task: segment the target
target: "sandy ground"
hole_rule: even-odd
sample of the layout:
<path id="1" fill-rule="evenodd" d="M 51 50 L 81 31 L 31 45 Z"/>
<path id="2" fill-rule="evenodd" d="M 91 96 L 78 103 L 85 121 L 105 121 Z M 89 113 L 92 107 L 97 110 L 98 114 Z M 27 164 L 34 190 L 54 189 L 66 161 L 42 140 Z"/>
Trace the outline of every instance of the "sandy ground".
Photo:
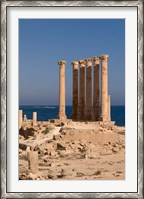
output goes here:
<path id="1" fill-rule="evenodd" d="M 125 128 L 116 126 L 111 123 L 107 124 L 92 122 L 74 122 L 70 120 L 64 123 L 57 121 L 53 123 L 47 122 L 38 122 L 36 126 L 33 127 L 30 121 L 25 122 L 23 126 L 19 132 L 19 178 L 25 180 L 25 179 L 38 180 L 125 180 Z M 27 155 L 26 150 L 29 145 L 32 151 L 33 150 L 38 152 L 38 166 L 39 172 L 32 175 L 29 168 Z"/>

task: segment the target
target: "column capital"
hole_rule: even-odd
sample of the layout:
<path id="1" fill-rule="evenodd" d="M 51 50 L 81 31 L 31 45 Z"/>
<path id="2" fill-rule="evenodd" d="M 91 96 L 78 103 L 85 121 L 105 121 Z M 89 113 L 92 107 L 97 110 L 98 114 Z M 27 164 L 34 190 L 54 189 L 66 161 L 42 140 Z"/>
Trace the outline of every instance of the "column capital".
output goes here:
<path id="1" fill-rule="evenodd" d="M 78 69 L 79 62 L 78 61 L 75 61 L 71 62 L 71 63 L 73 67 L 73 69 Z"/>
<path id="2" fill-rule="evenodd" d="M 85 61 L 84 60 L 80 60 L 78 61 L 80 65 L 80 69 L 82 67 L 85 67 Z"/>
<path id="3" fill-rule="evenodd" d="M 74 61 L 70 63 L 73 65 L 78 65 L 80 63 L 78 61 Z"/>
<path id="4" fill-rule="evenodd" d="M 84 60 L 80 60 L 78 61 L 80 65 L 81 64 L 85 62 Z"/>
<path id="5" fill-rule="evenodd" d="M 109 56 L 110 55 L 106 54 L 99 57 L 102 61 L 107 61 L 109 57 Z"/>
<path id="6" fill-rule="evenodd" d="M 66 61 L 62 60 L 61 59 L 58 63 L 58 65 L 65 65 L 66 63 Z"/>
<path id="7" fill-rule="evenodd" d="M 92 66 L 92 58 L 88 58 L 84 60 L 86 62 L 86 66 Z"/>
<path id="8" fill-rule="evenodd" d="M 100 58 L 96 56 L 94 58 L 93 56 L 94 64 L 95 65 L 99 64 L 99 60 Z"/>

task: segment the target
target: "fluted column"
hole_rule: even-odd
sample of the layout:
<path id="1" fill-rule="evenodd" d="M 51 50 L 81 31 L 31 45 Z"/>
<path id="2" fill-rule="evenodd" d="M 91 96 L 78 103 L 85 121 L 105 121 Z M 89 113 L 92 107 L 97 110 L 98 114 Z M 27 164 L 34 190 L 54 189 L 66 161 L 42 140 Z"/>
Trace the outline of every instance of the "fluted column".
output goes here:
<path id="1" fill-rule="evenodd" d="M 79 105 L 78 118 L 79 120 L 83 120 L 85 117 L 84 118 L 85 110 L 85 64 L 84 60 L 80 60 L 79 63 L 80 69 L 80 73 L 79 88 Z"/>
<path id="2" fill-rule="evenodd" d="M 108 95 L 108 121 L 111 121 L 111 104 L 110 95 Z"/>
<path id="3" fill-rule="evenodd" d="M 22 127 L 23 123 L 22 110 L 19 110 L 19 115 L 18 113 L 19 121 L 19 129 Z"/>
<path id="4" fill-rule="evenodd" d="M 73 103 L 72 110 L 73 108 L 72 113 L 72 119 L 77 119 L 78 113 L 78 69 L 79 63 L 77 61 L 73 61 L 75 62 L 72 62 L 73 70 Z"/>
<path id="5" fill-rule="evenodd" d="M 59 110 L 58 119 L 62 120 L 61 121 L 66 119 L 65 106 L 65 69 L 66 61 L 62 61 L 64 60 L 58 62 L 59 66 Z"/>
<path id="6" fill-rule="evenodd" d="M 100 88 L 98 87 L 100 87 L 99 83 L 100 85 L 99 80 L 99 57 L 94 57 L 94 82 L 93 86 L 94 84 L 93 91 L 93 116 L 94 120 L 98 121 L 100 116 L 99 113 L 100 106 L 99 99 L 99 92 L 100 94 L 99 90 Z"/>
<path id="7" fill-rule="evenodd" d="M 92 114 L 92 60 L 93 59 L 89 58 L 85 60 L 86 64 L 86 108 L 85 119 L 87 120 L 91 120 Z"/>
<path id="8" fill-rule="evenodd" d="M 108 57 L 110 56 L 106 55 L 102 55 L 100 58 L 102 62 L 102 68 L 101 70 L 102 80 L 101 84 L 102 82 L 101 89 L 101 100 L 102 98 L 101 107 L 101 115 L 100 120 L 103 121 L 108 121 Z"/>

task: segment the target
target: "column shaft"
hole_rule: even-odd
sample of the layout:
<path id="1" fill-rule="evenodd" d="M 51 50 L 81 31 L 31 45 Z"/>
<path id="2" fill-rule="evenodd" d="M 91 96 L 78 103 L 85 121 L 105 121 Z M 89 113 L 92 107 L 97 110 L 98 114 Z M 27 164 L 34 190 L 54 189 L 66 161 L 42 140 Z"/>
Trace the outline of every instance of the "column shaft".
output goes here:
<path id="1" fill-rule="evenodd" d="M 78 113 L 78 67 L 79 63 L 77 62 L 72 62 L 73 68 L 73 103 L 72 110 L 73 108 L 72 113 L 72 119 L 77 119 Z"/>
<path id="2" fill-rule="evenodd" d="M 93 95 L 93 114 L 94 120 L 98 121 L 100 116 L 99 113 L 100 115 L 99 111 L 100 107 L 99 98 L 100 97 L 99 94 L 99 85 L 100 87 L 99 82 L 99 59 L 98 57 L 94 57 L 94 80 Z"/>
<path id="3" fill-rule="evenodd" d="M 37 121 L 37 112 L 33 112 L 33 126 L 35 126 Z"/>
<path id="4" fill-rule="evenodd" d="M 92 114 L 92 59 L 88 59 L 84 60 L 86 61 L 86 115 L 85 119 L 87 120 L 91 120 Z"/>
<path id="5" fill-rule="evenodd" d="M 19 110 L 19 115 L 18 113 L 19 121 L 19 129 L 22 127 L 23 123 L 22 110 Z"/>
<path id="6" fill-rule="evenodd" d="M 111 101 L 110 103 L 111 99 L 110 101 L 110 94 L 108 97 L 108 121 L 111 121 Z"/>
<path id="7" fill-rule="evenodd" d="M 102 68 L 101 72 L 102 77 L 101 94 L 102 101 L 101 106 L 101 116 L 100 120 L 103 121 L 108 121 L 108 102 L 107 104 L 108 100 L 108 64 L 107 59 L 108 61 L 108 55 L 104 55 L 100 57 L 102 61 Z"/>
<path id="8" fill-rule="evenodd" d="M 23 120 L 25 123 L 27 121 L 27 117 L 25 113 L 24 115 Z"/>
<path id="9" fill-rule="evenodd" d="M 83 120 L 85 118 L 84 113 L 85 115 L 85 66 L 84 62 L 85 64 L 84 60 L 80 60 L 79 62 L 80 66 L 80 75 L 79 86 L 80 84 L 79 89 L 79 111 L 78 115 L 79 114 L 78 118 L 79 120 Z"/>
<path id="10" fill-rule="evenodd" d="M 65 61 L 62 61 L 58 62 L 58 63 L 60 67 L 59 68 L 59 110 L 58 119 L 63 120 L 67 119 L 66 118 L 65 109 L 65 66 L 66 62 Z"/>

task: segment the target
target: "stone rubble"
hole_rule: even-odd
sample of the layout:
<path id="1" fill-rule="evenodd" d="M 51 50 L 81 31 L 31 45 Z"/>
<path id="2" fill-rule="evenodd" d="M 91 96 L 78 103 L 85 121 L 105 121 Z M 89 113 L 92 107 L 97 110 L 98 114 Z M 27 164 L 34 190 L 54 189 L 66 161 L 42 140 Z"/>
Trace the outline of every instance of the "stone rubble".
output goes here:
<path id="1" fill-rule="evenodd" d="M 89 122 L 86 125 L 85 122 L 75 122 L 67 120 L 65 124 L 61 126 L 61 122 L 57 120 L 52 123 L 50 121 L 46 122 L 36 122 L 36 126 L 33 126 L 33 123 L 27 120 L 24 124 L 23 122 L 24 128 L 20 128 L 19 133 L 19 179 L 24 180 L 24 179 L 29 180 L 47 180 L 66 179 L 73 180 L 80 179 L 84 180 L 89 179 L 101 179 L 105 180 L 120 179 L 124 179 L 125 167 L 125 127 L 119 127 L 110 123 L 106 125 L 102 124 L 104 123 Z M 36 162 L 32 164 L 32 168 L 30 168 L 29 163 L 29 153 L 38 153 L 38 158 Z"/>

